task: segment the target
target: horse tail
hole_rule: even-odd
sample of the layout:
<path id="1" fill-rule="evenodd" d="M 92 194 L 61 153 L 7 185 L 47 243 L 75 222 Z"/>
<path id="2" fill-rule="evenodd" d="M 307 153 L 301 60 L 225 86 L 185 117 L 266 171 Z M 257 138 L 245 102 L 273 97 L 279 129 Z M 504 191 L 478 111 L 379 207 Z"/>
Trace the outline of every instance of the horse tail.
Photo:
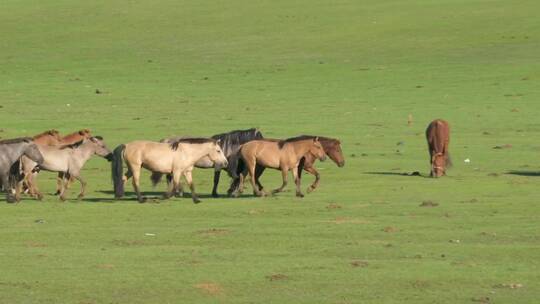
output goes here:
<path id="1" fill-rule="evenodd" d="M 152 172 L 150 179 L 151 179 L 152 185 L 154 187 L 161 181 L 163 174 L 159 172 Z"/>
<path id="2" fill-rule="evenodd" d="M 302 172 L 304 168 L 305 161 L 305 157 L 302 157 L 299 163 L 298 168 L 298 177 L 300 180 L 302 173 Z"/>
<path id="3" fill-rule="evenodd" d="M 123 153 L 126 147 L 124 144 L 122 144 L 115 148 L 113 152 L 113 156 L 111 164 L 112 177 L 114 185 L 115 198 L 120 198 L 124 196 L 124 192 L 123 169 Z"/>

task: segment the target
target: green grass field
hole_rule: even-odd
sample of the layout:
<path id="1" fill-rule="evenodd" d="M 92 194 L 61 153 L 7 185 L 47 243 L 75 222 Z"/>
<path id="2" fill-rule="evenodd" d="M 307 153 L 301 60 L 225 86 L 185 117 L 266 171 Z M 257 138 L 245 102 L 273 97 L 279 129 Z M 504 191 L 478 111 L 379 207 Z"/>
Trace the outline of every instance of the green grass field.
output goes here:
<path id="1" fill-rule="evenodd" d="M 464 303 L 537 303 L 540 296 L 540 237 L 539 233 L 540 137 L 540 25 L 538 1 L 471 0 L 343 1 L 296 0 L 284 1 L 183 1 L 179 0 L 47 1 L 3 0 L 0 11 L 0 137 L 5 138 L 32 135 L 53 127 L 65 133 L 86 127 L 103 136 L 110 148 L 137 139 L 157 140 L 170 135 L 210 135 L 240 128 L 259 127 L 267 137 L 284 138 L 302 134 L 327 135 L 342 140 L 347 166 L 339 168 L 329 161 L 317 164 L 323 177 L 320 189 L 302 199 L 295 198 L 291 182 L 287 192 L 263 199 L 246 195 L 240 199 L 209 198 L 212 170 L 196 170 L 193 177 L 204 202 L 196 206 L 187 198 L 138 204 L 131 192 L 127 200 L 113 201 L 109 163 L 94 157 L 82 171 L 89 184 L 86 200 L 61 202 L 53 195 L 54 173 L 40 173 L 39 185 L 47 194 L 42 203 L 29 198 L 16 205 L 0 203 L 0 303 Z M 452 124 L 451 150 L 455 165 L 447 177 L 438 180 L 400 175 L 418 170 L 427 176 L 429 167 L 424 129 L 435 118 L 445 118 Z M 279 173 L 267 171 L 261 180 L 268 188 L 280 185 Z M 145 171 L 143 191 L 164 191 L 165 185 L 152 190 Z M 219 191 L 224 194 L 229 178 L 223 178 Z M 434 201 L 436 207 L 420 207 L 423 201 Z M 303 181 L 304 190 L 314 178 L 306 175 Z M 79 187 L 73 186 L 69 197 L 75 198 Z"/>

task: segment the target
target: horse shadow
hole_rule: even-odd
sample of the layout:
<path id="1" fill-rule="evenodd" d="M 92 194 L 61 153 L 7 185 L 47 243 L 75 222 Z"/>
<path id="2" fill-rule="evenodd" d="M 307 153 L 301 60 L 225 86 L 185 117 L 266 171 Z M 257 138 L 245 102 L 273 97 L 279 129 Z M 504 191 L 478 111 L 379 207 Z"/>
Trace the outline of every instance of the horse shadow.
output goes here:
<path id="1" fill-rule="evenodd" d="M 142 192 L 140 193 L 148 199 L 146 200 L 159 200 L 164 201 L 178 199 L 191 199 L 191 192 L 184 192 L 182 197 L 172 197 L 168 199 L 164 199 L 162 195 L 166 192 L 154 191 L 148 191 L 146 192 Z M 101 190 L 97 192 L 105 194 L 110 195 L 112 201 L 131 201 L 136 200 L 136 193 L 133 191 L 126 191 L 124 197 L 118 199 L 114 198 L 114 191 L 108 190 Z M 226 194 L 221 194 L 220 193 L 218 197 L 214 197 L 210 194 L 197 194 L 197 197 L 201 199 L 236 199 L 252 197 L 257 197 L 253 194 L 242 194 L 237 197 L 229 196 Z M 97 202 L 104 199 L 102 198 L 86 198 L 82 200 L 95 201 Z"/>
<path id="2" fill-rule="evenodd" d="M 528 171 L 516 170 L 512 170 L 507 172 L 506 173 L 506 174 L 513 175 L 531 177 L 540 177 L 540 171 Z"/>
<path id="3" fill-rule="evenodd" d="M 430 178 L 430 176 L 428 175 L 424 175 L 417 171 L 411 173 L 405 172 L 398 172 L 380 171 L 373 171 L 369 172 L 363 172 L 363 174 L 376 175 L 394 176 L 411 177 L 415 177 Z"/>

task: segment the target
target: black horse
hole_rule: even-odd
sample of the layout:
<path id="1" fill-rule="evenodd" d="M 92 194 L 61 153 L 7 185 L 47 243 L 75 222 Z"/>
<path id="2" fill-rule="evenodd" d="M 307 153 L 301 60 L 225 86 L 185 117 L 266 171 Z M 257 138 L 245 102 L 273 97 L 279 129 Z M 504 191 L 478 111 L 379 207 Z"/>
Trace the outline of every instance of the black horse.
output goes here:
<path id="1" fill-rule="evenodd" d="M 233 181 L 228 191 L 229 196 L 236 188 L 238 179 L 237 170 L 239 158 L 239 152 L 241 145 L 250 141 L 263 138 L 262 133 L 256 128 L 253 128 L 245 130 L 235 130 L 227 133 L 217 134 L 212 136 L 213 139 L 218 140 L 221 147 L 228 161 L 228 166 L 225 168 L 217 167 L 209 158 L 203 158 L 194 165 L 198 168 L 215 168 L 214 179 L 214 183 L 212 191 L 212 197 L 218 197 L 217 190 L 221 174 L 221 170 L 225 170 L 232 179 L 233 177 Z M 169 138 L 161 140 L 161 142 L 169 142 L 174 148 L 174 143 L 186 136 L 179 136 L 177 137 Z M 167 174 L 167 181 L 171 182 L 171 176 Z M 178 195 L 182 195 L 181 189 Z"/>
<path id="2" fill-rule="evenodd" d="M 20 165 L 21 164 L 20 160 L 23 156 L 27 157 L 35 162 L 39 165 L 43 163 L 43 157 L 36 144 L 34 144 L 31 138 L 24 137 L 26 138 L 19 138 L 4 140 L 0 141 L 0 177 L 3 189 L 6 193 L 6 198 L 7 202 L 12 203 L 19 200 L 19 190 L 14 197 L 13 190 L 17 188 L 17 184 L 22 180 L 22 175 Z"/>

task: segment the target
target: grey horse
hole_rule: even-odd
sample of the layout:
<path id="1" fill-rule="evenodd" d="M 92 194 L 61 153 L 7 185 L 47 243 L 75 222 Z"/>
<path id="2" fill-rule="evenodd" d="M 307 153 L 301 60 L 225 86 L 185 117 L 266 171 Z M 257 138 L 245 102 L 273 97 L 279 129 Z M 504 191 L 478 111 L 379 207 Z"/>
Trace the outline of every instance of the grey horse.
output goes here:
<path id="1" fill-rule="evenodd" d="M 36 165 L 38 166 L 43 163 L 43 157 L 38 148 L 31 138 L 26 137 L 22 138 L 9 139 L 0 141 L 0 175 L 2 186 L 6 194 L 6 199 L 9 204 L 20 200 L 20 193 L 19 188 L 15 185 L 22 180 L 21 163 L 20 159 L 24 156 L 33 161 L 34 165 L 30 170 L 36 170 Z M 12 190 L 16 190 L 14 195 Z"/>

